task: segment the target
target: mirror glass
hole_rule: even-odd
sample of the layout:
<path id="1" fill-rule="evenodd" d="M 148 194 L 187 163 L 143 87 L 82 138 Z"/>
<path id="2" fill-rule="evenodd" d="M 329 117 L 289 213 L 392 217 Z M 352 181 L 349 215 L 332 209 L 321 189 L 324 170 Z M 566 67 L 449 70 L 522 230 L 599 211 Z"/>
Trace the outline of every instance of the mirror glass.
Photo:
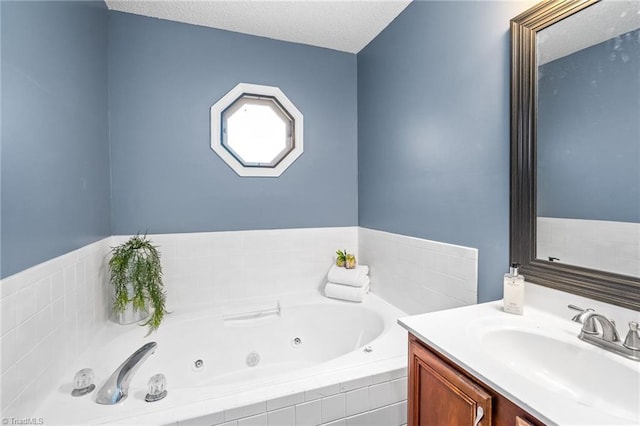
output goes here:
<path id="1" fill-rule="evenodd" d="M 640 278 L 640 1 L 603 1 L 588 7 L 537 32 L 536 38 L 537 74 L 536 170 L 535 255 L 537 259 L 615 273 Z"/>

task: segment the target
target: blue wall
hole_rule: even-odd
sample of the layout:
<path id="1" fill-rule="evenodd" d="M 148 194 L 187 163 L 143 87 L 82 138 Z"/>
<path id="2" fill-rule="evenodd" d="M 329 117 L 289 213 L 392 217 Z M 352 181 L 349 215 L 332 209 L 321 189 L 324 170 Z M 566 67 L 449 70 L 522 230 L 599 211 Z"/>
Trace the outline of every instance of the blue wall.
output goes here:
<path id="1" fill-rule="evenodd" d="M 1 277 L 7 276 L 110 235 L 110 222 L 107 99 L 107 34 L 108 12 L 103 2 L 18 2 L 2 1 L 1 23 L 2 54 L 1 205 Z"/>
<path id="2" fill-rule="evenodd" d="M 640 29 L 587 48 L 539 67 L 537 155 L 538 185 L 537 207 L 539 216 L 631 222 L 640 222 Z"/>
<path id="3" fill-rule="evenodd" d="M 335 51 L 111 11 L 109 29 L 109 97 L 112 177 L 112 228 L 114 235 L 141 232 L 158 233 L 357 225 L 357 114 L 356 55 Z M 209 107 L 239 82 L 278 86 L 305 116 L 304 154 L 278 178 L 240 178 L 210 148 Z"/>
<path id="4" fill-rule="evenodd" d="M 2 268 L 2 215 L 2 198 L 1 194 L 2 184 L 2 175 L 1 171 L 2 167 L 2 100 L 2 67 L 1 63 L 2 53 L 2 29 L 1 31 L 2 23 L 2 2 L 0 2 L 0 279 L 3 279 Z"/>
<path id="5" fill-rule="evenodd" d="M 358 55 L 358 104 L 359 226 L 455 244 L 479 248 L 479 301 L 493 300 L 502 297 L 502 276 L 508 270 L 509 201 L 509 20 L 535 3 L 530 2 L 414 2 L 382 33 Z"/>
<path id="6" fill-rule="evenodd" d="M 84 3 L 20 6 L 3 4 L 3 49 L 8 47 L 4 35 L 20 34 L 26 44 L 9 55 L 3 50 L 3 89 L 14 86 L 11 98 L 3 91 L 3 124 L 7 121 L 6 102 L 12 102 L 12 117 L 21 131 L 10 145 L 5 140 L 13 133 L 2 127 L 2 255 L 14 272 L 110 233 L 211 231 L 215 230 L 355 225 L 480 248 L 480 301 L 496 299 L 502 294 L 502 276 L 508 265 L 509 75 L 508 20 L 534 2 L 414 2 L 375 40 L 357 56 L 339 52 L 115 12 L 109 13 L 108 64 L 105 57 L 105 8 L 91 8 Z M 305 153 L 279 178 L 240 178 L 209 149 L 209 106 L 240 81 L 279 86 L 305 115 Z M 105 72 L 107 68 L 112 183 L 109 189 L 109 164 L 105 146 Z M 37 79 L 7 67 L 7 59 L 31 51 L 39 53 L 25 57 Z M 38 16 L 42 22 L 27 25 L 6 11 Z M 97 22 L 75 16 L 76 10 L 96 12 Z M 79 38 L 73 30 L 80 26 L 88 32 Z M 38 95 L 22 95 L 52 86 Z M 57 16 L 54 8 L 69 8 Z M 47 44 L 64 38 L 55 48 Z M 82 137 L 91 126 L 90 140 Z M 105 213 L 111 211 L 111 230 Z M 27 111 L 33 115 L 25 126 Z"/>

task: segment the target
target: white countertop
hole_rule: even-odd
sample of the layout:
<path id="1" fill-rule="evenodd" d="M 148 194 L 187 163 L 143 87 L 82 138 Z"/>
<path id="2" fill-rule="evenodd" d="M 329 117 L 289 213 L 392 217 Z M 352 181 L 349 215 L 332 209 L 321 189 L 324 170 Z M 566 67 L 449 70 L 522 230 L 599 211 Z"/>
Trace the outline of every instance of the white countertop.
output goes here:
<path id="1" fill-rule="evenodd" d="M 399 319 L 401 325 L 425 343 L 444 355 L 483 382 L 542 421 L 550 425 L 640 425 L 640 393 L 640 364 L 581 341 L 577 338 L 581 325 L 570 321 L 573 312 L 568 311 L 565 319 L 531 307 L 526 307 L 522 316 L 505 313 L 502 309 L 502 300 L 454 309 L 412 316 Z M 509 340 L 501 340 L 502 347 L 487 337 L 496 336 L 494 331 L 508 331 L 503 336 L 531 336 L 542 336 L 540 341 L 545 342 L 548 337 L 553 342 L 559 341 L 562 354 L 549 353 L 539 345 L 528 346 L 528 341 L 515 339 L 511 348 Z M 600 401 L 600 386 L 603 395 L 612 396 L 610 386 L 617 386 L 607 373 L 614 371 L 622 378 L 630 392 L 622 393 L 623 407 L 622 412 L 617 409 L 617 400 Z M 561 373 L 554 377 L 555 371 L 567 371 L 597 390 L 597 396 L 586 394 L 574 386 L 568 387 Z M 551 366 L 554 371 L 546 370 L 543 365 Z M 626 333 L 625 329 L 620 333 L 623 340 Z M 582 368 L 586 361 L 588 368 Z M 518 353 L 526 355 L 519 358 Z M 526 334 L 519 334 L 523 329 Z"/>

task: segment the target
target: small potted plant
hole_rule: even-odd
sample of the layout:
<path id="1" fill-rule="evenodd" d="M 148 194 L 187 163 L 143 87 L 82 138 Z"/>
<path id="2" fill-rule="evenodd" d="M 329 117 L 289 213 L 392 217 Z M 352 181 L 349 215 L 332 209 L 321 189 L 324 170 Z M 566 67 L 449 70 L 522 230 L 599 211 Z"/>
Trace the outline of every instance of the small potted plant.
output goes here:
<path id="1" fill-rule="evenodd" d="M 157 330 L 167 312 L 165 308 L 166 295 L 162 279 L 162 271 L 159 251 L 146 236 L 135 235 L 126 242 L 111 249 L 112 256 L 108 263 L 110 275 L 110 281 L 113 285 L 115 292 L 113 308 L 116 319 L 121 324 L 131 323 L 146 319 L 149 315 L 149 308 L 152 308 L 151 316 L 141 325 L 149 327 L 148 334 Z"/>
<path id="2" fill-rule="evenodd" d="M 347 269 L 354 269 L 356 266 L 356 260 L 355 255 L 349 253 L 345 250 L 337 250 L 336 253 L 337 257 L 336 258 L 336 265 L 339 267 L 344 267 Z"/>
<path id="3" fill-rule="evenodd" d="M 348 269 L 354 269 L 356 266 L 356 260 L 355 255 L 351 254 L 347 254 L 345 258 L 345 268 Z"/>

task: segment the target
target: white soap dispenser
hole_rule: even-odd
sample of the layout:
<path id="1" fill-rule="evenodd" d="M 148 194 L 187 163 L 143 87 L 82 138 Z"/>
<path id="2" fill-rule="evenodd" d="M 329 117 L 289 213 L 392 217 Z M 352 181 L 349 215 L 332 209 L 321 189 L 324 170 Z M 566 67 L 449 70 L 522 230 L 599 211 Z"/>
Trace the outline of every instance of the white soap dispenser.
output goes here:
<path id="1" fill-rule="evenodd" d="M 516 263 L 512 263 L 510 267 L 510 271 L 504 275 L 504 296 L 503 300 L 504 306 L 504 311 L 509 313 L 522 315 L 524 310 L 524 302 L 525 280 L 523 276 L 518 274 L 518 269 L 520 265 Z"/>

